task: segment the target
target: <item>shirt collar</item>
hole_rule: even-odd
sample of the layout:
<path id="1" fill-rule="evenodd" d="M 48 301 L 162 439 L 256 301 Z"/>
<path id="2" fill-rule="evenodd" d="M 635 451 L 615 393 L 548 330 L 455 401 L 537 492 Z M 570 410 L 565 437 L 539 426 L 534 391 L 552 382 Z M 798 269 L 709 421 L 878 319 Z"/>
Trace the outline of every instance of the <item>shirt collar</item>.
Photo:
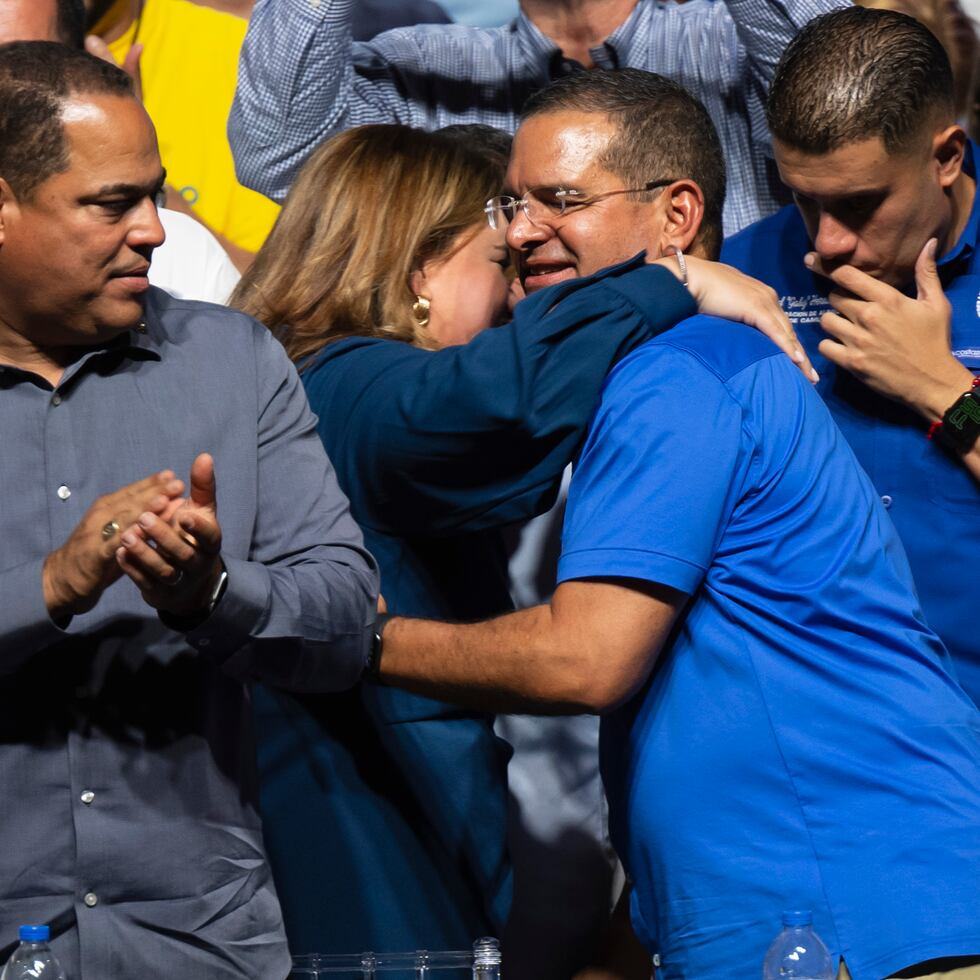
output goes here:
<path id="1" fill-rule="evenodd" d="M 579 62 L 563 57 L 559 48 L 520 10 L 513 25 L 527 62 L 536 66 L 536 73 L 543 84 L 584 67 Z M 615 70 L 628 63 L 628 52 L 637 34 L 639 20 L 644 17 L 653 0 L 639 0 L 628 18 L 601 43 L 590 49 L 590 55 L 595 65 L 600 69 Z"/>
<path id="2" fill-rule="evenodd" d="M 67 367 L 58 385 L 59 390 L 63 388 L 95 362 L 111 357 L 120 359 L 149 360 L 161 360 L 160 350 L 162 337 L 155 310 L 148 302 L 144 316 L 137 326 L 123 333 L 104 344 L 89 349 L 73 363 Z M 33 372 L 25 371 L 12 365 L 0 365 L 0 372 L 27 377 L 34 376 Z"/>
<path id="3" fill-rule="evenodd" d="M 138 326 L 129 330 L 102 346 L 92 349 L 67 369 L 58 386 L 60 390 L 96 362 L 103 363 L 114 357 L 117 364 L 127 360 L 160 360 L 159 341 L 151 332 L 145 316 Z"/>
<path id="4" fill-rule="evenodd" d="M 969 262 L 974 256 L 980 236 L 980 192 L 975 188 L 973 203 L 967 223 L 955 246 L 937 262 L 937 267 L 942 270 L 954 265 Z M 963 168 L 963 172 L 976 181 L 976 158 L 977 146 L 971 139 L 967 144 Z"/>

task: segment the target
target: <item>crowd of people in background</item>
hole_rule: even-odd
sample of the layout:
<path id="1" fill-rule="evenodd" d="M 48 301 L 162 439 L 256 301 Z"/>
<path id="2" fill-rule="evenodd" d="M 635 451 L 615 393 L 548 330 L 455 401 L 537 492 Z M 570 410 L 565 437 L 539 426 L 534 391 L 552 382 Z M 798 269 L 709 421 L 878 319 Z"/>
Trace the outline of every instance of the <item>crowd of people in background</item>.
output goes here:
<path id="1" fill-rule="evenodd" d="M 0 0 L 0 426 L 7 448 L 0 497 L 0 769 L 6 776 L 0 960 L 25 922 L 46 923 L 70 980 L 166 976 L 286 980 L 294 954 L 467 948 L 483 934 L 501 938 L 506 980 L 721 980 L 756 976 L 786 908 L 810 909 L 839 980 L 980 979 L 980 648 L 969 570 L 980 547 L 980 225 L 974 137 L 980 134 L 979 12 L 966 0 L 527 0 L 512 5 L 414 0 Z"/>

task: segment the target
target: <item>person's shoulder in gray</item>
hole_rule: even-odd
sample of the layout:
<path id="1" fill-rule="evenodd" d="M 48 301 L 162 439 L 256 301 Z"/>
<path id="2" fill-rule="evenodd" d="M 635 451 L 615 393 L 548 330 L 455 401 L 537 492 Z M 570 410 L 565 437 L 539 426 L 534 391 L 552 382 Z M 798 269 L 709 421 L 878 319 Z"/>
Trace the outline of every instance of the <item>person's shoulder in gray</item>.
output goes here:
<path id="1" fill-rule="evenodd" d="M 304 0 L 257 0 L 243 50 L 239 87 L 228 127 L 240 180 L 281 201 L 304 160 L 329 135 L 352 126 L 395 121 L 430 129 L 460 122 L 480 122 L 513 132 L 521 106 L 529 94 L 564 74 L 582 68 L 639 68 L 664 74 L 680 82 L 705 103 L 721 136 L 729 166 L 730 193 L 724 216 L 727 234 L 774 210 L 777 200 L 764 117 L 764 97 L 781 51 L 798 30 L 814 16 L 845 5 L 845 0 L 696 0 L 680 5 L 648 0 L 617 0 L 613 3 L 525 0 L 514 23 L 498 29 L 429 24 L 387 32 L 367 44 L 351 43 L 352 0 L 326 0 L 314 7 Z"/>
<path id="2" fill-rule="evenodd" d="M 50 923 L 54 950 L 72 977 L 127 978 L 145 972 L 227 978 L 284 976 L 290 967 L 279 909 L 263 852 L 245 682 L 253 678 L 310 691 L 342 688 L 358 679 L 366 657 L 378 577 L 315 432 L 315 422 L 293 367 L 267 331 L 242 314 L 168 296 L 148 283 L 151 254 L 164 237 L 153 200 L 164 179 L 152 126 L 120 69 L 56 43 L 37 41 L 0 46 L 0 423 L 8 460 L 0 473 L 2 553 L 0 560 L 0 765 L 8 802 L 0 816 L 5 848 L 0 881 L 0 958 L 23 922 Z"/>

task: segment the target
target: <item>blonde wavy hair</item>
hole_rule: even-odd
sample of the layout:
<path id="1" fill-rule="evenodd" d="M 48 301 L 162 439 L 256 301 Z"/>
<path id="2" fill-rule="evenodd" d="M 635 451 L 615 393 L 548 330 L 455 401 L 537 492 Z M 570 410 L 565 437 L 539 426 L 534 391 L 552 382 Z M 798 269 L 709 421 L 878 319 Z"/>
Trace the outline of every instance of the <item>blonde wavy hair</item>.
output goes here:
<path id="1" fill-rule="evenodd" d="M 419 131 L 403 125 L 369 125 L 348 130 L 330 139 L 312 155 L 295 182 L 272 231 L 228 303 L 256 318 L 279 336 L 292 360 L 300 362 L 332 341 L 351 336 L 383 336 L 430 348 L 438 346 L 411 314 L 415 296 L 409 285 L 412 272 L 428 260 L 449 257 L 483 227 L 485 201 L 500 192 L 506 161 L 499 148 L 448 133 Z"/>

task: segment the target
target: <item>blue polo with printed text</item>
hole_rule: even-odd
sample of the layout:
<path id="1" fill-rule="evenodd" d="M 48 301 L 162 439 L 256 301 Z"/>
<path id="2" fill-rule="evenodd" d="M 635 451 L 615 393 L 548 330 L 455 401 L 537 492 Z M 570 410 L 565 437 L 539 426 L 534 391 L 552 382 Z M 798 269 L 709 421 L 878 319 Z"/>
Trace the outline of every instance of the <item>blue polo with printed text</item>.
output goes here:
<path id="1" fill-rule="evenodd" d="M 808 271 L 802 259 L 812 247 L 799 211 L 792 205 L 725 241 L 721 259 L 775 287 L 800 339 L 822 378 L 817 388 L 877 490 L 898 531 L 909 558 L 923 610 L 952 655 L 960 681 L 976 703 L 980 704 L 980 629 L 977 625 L 977 602 L 970 572 L 980 551 L 980 487 L 953 452 L 926 438 L 928 423 L 916 412 L 877 394 L 818 354 L 818 343 L 827 336 L 820 326 L 820 316 L 829 310 L 829 282 Z M 954 355 L 976 375 L 980 372 L 980 204 L 976 197 L 969 220 L 957 244 L 937 263 L 944 288 L 953 309 L 951 338 Z M 965 170 L 975 180 L 976 144 L 970 144 Z"/>

